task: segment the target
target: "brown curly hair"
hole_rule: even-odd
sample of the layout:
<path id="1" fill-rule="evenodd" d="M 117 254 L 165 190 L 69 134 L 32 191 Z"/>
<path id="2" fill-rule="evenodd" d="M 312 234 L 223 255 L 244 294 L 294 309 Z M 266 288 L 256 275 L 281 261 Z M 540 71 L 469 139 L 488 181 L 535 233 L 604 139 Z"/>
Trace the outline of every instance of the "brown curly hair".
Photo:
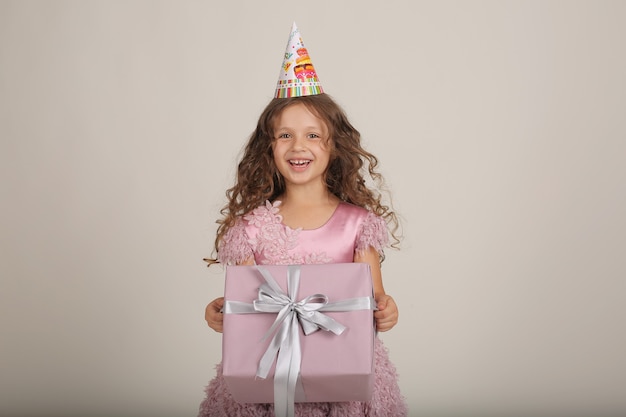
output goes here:
<path id="1" fill-rule="evenodd" d="M 383 177 L 377 171 L 378 161 L 376 157 L 362 148 L 360 141 L 360 134 L 352 125 L 339 105 L 326 93 L 312 96 L 273 99 L 262 112 L 256 128 L 245 147 L 242 159 L 238 166 L 236 184 L 225 192 L 228 202 L 220 211 L 223 217 L 215 222 L 219 224 L 215 241 L 215 252 L 219 251 L 219 243 L 225 234 L 235 223 L 236 219 L 268 201 L 273 201 L 285 191 L 284 181 L 273 160 L 274 125 L 277 118 L 285 108 L 297 104 L 302 104 L 325 123 L 328 130 L 330 153 L 330 160 L 325 177 L 328 190 L 341 200 L 367 209 L 384 218 L 388 225 L 393 240 L 391 246 L 396 248 L 400 240 L 398 235 L 399 223 L 395 212 L 388 206 L 382 203 L 381 191 L 385 190 Z M 209 264 L 218 263 L 217 256 L 213 259 L 205 259 Z M 366 186 L 366 178 L 371 179 L 373 188 Z"/>

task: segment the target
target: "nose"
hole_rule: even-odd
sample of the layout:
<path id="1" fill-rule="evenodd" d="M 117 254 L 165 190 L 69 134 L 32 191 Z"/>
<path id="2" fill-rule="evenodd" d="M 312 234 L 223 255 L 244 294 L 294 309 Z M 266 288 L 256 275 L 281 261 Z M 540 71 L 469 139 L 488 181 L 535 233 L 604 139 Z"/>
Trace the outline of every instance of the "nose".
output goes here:
<path id="1" fill-rule="evenodd" d="M 297 151 L 306 149 L 306 138 L 299 135 L 295 136 L 292 142 L 292 149 Z"/>

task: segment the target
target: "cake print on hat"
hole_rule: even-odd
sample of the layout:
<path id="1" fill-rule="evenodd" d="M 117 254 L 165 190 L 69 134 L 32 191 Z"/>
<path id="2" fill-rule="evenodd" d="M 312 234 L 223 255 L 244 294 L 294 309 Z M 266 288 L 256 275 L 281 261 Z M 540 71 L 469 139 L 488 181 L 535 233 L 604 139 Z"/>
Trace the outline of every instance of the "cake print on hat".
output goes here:
<path id="1" fill-rule="evenodd" d="M 275 98 L 282 98 L 314 95 L 324 93 L 308 52 L 302 40 L 299 30 L 294 21 L 290 34 L 281 69 L 275 94 Z"/>

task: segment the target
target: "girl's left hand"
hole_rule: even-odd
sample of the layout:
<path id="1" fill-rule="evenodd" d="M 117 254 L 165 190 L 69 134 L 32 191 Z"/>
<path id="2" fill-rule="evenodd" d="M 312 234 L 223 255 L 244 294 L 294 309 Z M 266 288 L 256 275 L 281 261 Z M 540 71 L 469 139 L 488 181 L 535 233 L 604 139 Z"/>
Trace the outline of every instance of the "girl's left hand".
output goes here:
<path id="1" fill-rule="evenodd" d="M 384 294 L 377 297 L 376 301 L 378 309 L 379 310 L 374 312 L 374 317 L 376 321 L 376 326 L 378 331 L 383 332 L 390 330 L 397 324 L 399 314 L 397 306 L 393 298 L 388 295 Z"/>

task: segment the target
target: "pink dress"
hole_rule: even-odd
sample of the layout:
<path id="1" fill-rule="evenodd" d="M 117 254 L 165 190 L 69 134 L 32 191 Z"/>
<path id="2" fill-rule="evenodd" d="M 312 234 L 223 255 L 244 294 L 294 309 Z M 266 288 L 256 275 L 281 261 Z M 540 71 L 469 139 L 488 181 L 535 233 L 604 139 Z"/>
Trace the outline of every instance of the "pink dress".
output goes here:
<path id="1" fill-rule="evenodd" d="M 219 252 L 219 260 L 224 264 L 234 264 L 243 262 L 253 256 L 257 264 L 303 264 L 352 262 L 355 252 L 366 251 L 370 246 L 381 252 L 388 243 L 387 226 L 383 219 L 364 209 L 344 202 L 340 203 L 331 218 L 321 227 L 309 230 L 292 229 L 282 223 L 282 217 L 279 213 L 280 202 L 276 201 L 257 208 L 239 220 L 224 236 Z M 315 403 L 296 403 L 296 416 L 303 417 L 331 416 L 336 417 L 401 417 L 407 415 L 407 406 L 398 386 L 396 369 L 389 359 L 388 353 L 381 340 L 376 337 L 375 348 L 375 368 L 376 376 L 373 396 L 371 402 Z M 221 363 L 216 366 L 217 375 L 206 388 L 206 397 L 200 405 L 199 417 L 274 417 L 273 404 L 240 404 L 234 401 L 223 379 Z"/>

